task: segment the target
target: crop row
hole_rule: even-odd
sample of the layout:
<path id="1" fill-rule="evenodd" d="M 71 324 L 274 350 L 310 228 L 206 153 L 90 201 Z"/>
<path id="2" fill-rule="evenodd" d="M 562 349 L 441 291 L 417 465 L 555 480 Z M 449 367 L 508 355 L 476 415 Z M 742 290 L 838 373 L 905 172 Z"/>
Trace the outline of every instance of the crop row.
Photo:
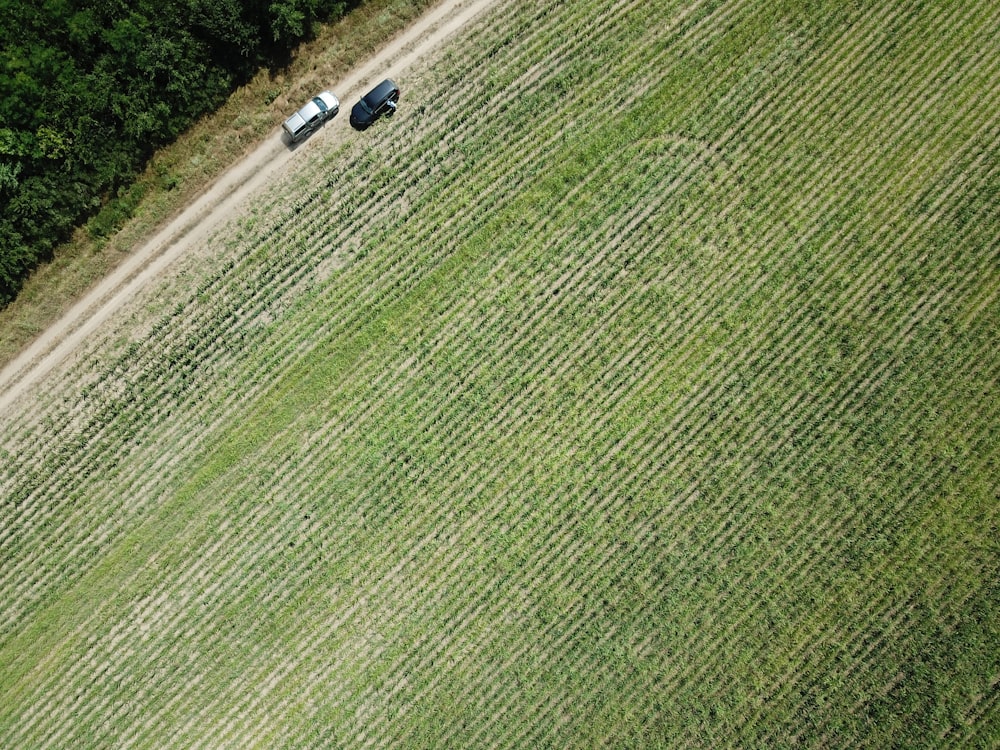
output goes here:
<path id="1" fill-rule="evenodd" d="M 989 315 L 991 297 L 967 248 L 998 246 L 980 190 L 998 177 L 985 145 L 997 142 L 996 91 L 935 85 L 949 70 L 980 78 L 995 64 L 958 44 L 901 47 L 894 59 L 902 73 L 876 92 L 901 106 L 876 111 L 851 102 L 885 54 L 882 28 L 906 40 L 930 23 L 946 30 L 985 16 L 977 8 L 936 7 L 919 16 L 883 4 L 856 11 L 852 30 L 789 60 L 768 58 L 774 80 L 754 78 L 703 121 L 702 77 L 673 77 L 675 32 L 703 60 L 771 17 L 748 1 L 687 6 L 664 30 L 642 20 L 661 11 L 636 3 L 567 9 L 511 8 L 481 25 L 447 62 L 420 69 L 414 99 L 458 112 L 470 81 L 483 106 L 443 125 L 430 108 L 371 133 L 379 163 L 359 147 L 304 151 L 336 176 L 318 187 L 293 174 L 263 193 L 242 223 L 212 238 L 215 270 L 187 292 L 176 280 L 177 305 L 125 344 L 96 344 L 72 370 L 86 397 L 47 395 L 3 444 L 18 459 L 0 478 L 15 513 L 0 531 L 4 546 L 2 643 L 19 643 L 16 630 L 79 589 L 108 593 L 58 639 L 43 637 L 60 668 L 31 671 L 22 715 L 0 727 L 4 741 L 59 746 L 81 740 L 214 746 L 221 744 L 552 744 L 566 725 L 595 745 L 624 720 L 637 738 L 674 719 L 690 739 L 779 743 L 796 730 L 830 740 L 845 715 L 840 684 L 852 685 L 854 716 L 894 690 L 895 645 L 927 625 L 906 566 L 949 565 L 933 532 L 912 522 L 928 488 L 946 481 L 948 467 L 891 436 L 960 442 L 956 423 L 912 404 L 932 404 L 944 382 L 955 393 L 997 381 L 993 361 L 949 362 L 949 345 L 965 353 L 986 339 L 935 341 L 953 318 Z M 949 113 L 923 148 L 903 137 L 944 107 Z M 947 248 L 932 244 L 935 228 L 957 217 Z M 684 135 L 662 132 L 665 118 L 697 123 Z M 609 92 L 631 81 L 638 96 L 623 104 Z M 608 62 L 614 43 L 618 31 L 631 47 Z M 853 482 L 858 461 L 873 474 L 867 485 Z M 913 549 L 892 587 L 900 549 Z M 943 601 L 943 574 L 925 596 Z"/>

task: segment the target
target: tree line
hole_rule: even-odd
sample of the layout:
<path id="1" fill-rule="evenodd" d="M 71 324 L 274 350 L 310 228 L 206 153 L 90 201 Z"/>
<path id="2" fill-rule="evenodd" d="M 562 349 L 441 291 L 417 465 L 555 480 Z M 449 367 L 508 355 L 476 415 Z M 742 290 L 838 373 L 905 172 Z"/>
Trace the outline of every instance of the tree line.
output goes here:
<path id="1" fill-rule="evenodd" d="M 294 46 L 311 34 L 314 24 L 343 14 L 350 3 L 337 0 L 0 0 L 0 308 L 12 301 L 31 270 L 51 256 L 55 246 L 69 237 L 70 231 L 129 185 L 154 150 L 175 138 L 197 118 L 219 106 L 235 87 L 247 81 L 260 66 L 282 64 Z"/>

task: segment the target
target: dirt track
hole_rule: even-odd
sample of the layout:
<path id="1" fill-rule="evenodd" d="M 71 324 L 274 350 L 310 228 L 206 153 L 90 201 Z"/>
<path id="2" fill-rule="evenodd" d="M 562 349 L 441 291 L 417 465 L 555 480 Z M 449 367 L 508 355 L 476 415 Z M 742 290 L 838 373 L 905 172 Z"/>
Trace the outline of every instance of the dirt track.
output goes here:
<path id="1" fill-rule="evenodd" d="M 0 372 L 0 412 L 6 411 L 59 364 L 65 360 L 144 286 L 161 274 L 193 245 L 205 239 L 214 228 L 232 217 L 241 204 L 279 171 L 285 169 L 300 151 L 307 150 L 323 139 L 344 137 L 350 129 L 347 115 L 350 108 L 367 87 L 386 76 L 397 76 L 498 0 L 442 0 L 406 30 L 331 88 L 341 100 L 341 114 L 298 148 L 289 149 L 276 130 L 250 155 L 230 169 L 202 195 L 130 256 Z"/>

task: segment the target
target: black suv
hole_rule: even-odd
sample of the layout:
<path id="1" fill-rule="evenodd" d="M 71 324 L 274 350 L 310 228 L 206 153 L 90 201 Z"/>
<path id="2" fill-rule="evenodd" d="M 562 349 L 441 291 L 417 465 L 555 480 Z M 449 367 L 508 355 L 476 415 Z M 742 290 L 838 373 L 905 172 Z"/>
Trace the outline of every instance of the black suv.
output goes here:
<path id="1" fill-rule="evenodd" d="M 392 79 L 385 79 L 364 96 L 360 100 L 352 109 L 350 117 L 350 124 L 357 130 L 363 130 L 370 126 L 381 116 L 391 116 L 395 111 L 400 95 L 400 89 Z"/>

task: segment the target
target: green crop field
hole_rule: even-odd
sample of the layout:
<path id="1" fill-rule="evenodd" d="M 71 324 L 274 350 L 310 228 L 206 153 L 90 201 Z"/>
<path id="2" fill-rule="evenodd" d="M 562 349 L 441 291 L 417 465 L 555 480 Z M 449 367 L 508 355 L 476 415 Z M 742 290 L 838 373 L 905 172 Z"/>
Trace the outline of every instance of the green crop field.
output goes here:
<path id="1" fill-rule="evenodd" d="M 506 0 L 403 75 L 400 113 L 360 135 L 348 130 L 345 111 L 227 226 L 140 296 L 69 362 L 0 419 L 0 748 L 660 747 L 997 747 L 1000 725 L 1000 4 L 986 0 L 899 3 L 787 0 L 585 0 L 537 3 Z"/>

